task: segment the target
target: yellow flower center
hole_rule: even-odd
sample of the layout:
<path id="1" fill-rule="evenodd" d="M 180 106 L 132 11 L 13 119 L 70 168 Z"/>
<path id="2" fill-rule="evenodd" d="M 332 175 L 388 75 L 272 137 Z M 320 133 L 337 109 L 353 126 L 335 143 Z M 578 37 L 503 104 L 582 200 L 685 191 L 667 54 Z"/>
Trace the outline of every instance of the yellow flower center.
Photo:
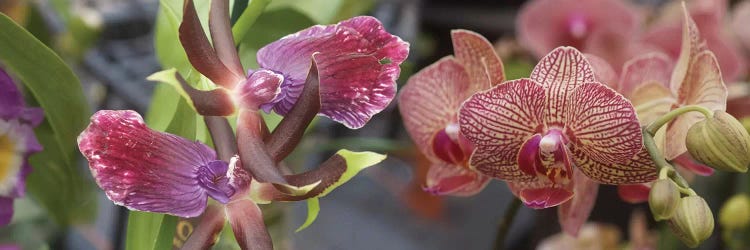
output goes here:
<path id="1" fill-rule="evenodd" d="M 7 194 L 14 186 L 17 180 L 17 175 L 21 167 L 21 159 L 14 140 L 13 140 L 7 135 L 0 135 L 0 195 Z"/>

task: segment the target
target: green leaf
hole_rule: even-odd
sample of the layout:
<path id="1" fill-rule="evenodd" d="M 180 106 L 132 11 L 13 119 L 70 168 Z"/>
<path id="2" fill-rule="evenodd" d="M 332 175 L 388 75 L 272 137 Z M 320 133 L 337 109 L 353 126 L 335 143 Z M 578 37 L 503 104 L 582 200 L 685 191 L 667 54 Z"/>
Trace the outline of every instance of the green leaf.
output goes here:
<path id="1" fill-rule="evenodd" d="M 162 222 L 166 215 L 145 212 L 131 211 L 130 210 L 128 218 L 126 246 L 126 250 L 141 250 L 156 249 L 156 243 L 159 237 Z M 161 248 L 164 249 L 171 249 L 171 243 L 169 248 Z"/>
<path id="2" fill-rule="evenodd" d="M 235 44 L 240 44 L 240 42 L 244 40 L 249 33 L 250 27 L 253 26 L 256 21 L 271 0 L 252 0 L 245 10 L 242 13 L 237 20 L 232 28 L 233 37 L 234 37 Z"/>
<path id="3" fill-rule="evenodd" d="M 46 150 L 31 157 L 31 162 L 35 169 L 28 177 L 28 191 L 52 216 L 61 225 L 83 222 L 88 219 L 85 213 L 95 209 L 95 201 L 91 192 L 86 191 L 90 184 L 75 167 L 77 135 L 86 127 L 90 113 L 80 82 L 74 74 L 56 54 L 28 32 L 16 24 L 4 14 L 0 14 L 0 59 L 11 73 L 17 76 L 29 91 L 37 104 L 45 110 L 45 123 L 38 129 L 39 139 Z"/>
<path id="4" fill-rule="evenodd" d="M 338 187 L 349 181 L 361 171 L 367 168 L 375 165 L 383 161 L 386 157 L 386 155 L 379 154 L 371 152 L 355 152 L 344 149 L 337 151 L 337 154 L 345 159 L 346 163 L 346 169 L 338 181 L 335 182 L 318 195 L 307 200 L 308 210 L 308 215 L 303 225 L 302 225 L 295 231 L 298 232 L 304 229 L 314 222 L 320 210 L 318 199 L 325 196 Z"/>

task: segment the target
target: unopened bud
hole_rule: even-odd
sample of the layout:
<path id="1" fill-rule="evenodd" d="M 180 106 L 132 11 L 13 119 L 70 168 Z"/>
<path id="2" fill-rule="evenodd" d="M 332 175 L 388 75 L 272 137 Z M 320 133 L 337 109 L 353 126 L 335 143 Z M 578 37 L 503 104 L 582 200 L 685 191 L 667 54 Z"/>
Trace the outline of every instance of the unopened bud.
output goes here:
<path id="1" fill-rule="evenodd" d="M 704 199 L 699 196 L 688 196 L 683 198 L 675 211 L 673 216 L 669 221 L 669 225 L 673 232 L 683 243 L 692 248 L 696 247 L 705 240 L 711 236 L 714 228 L 714 219 L 711 211 Z"/>
<path id="2" fill-rule="evenodd" d="M 733 117 L 725 112 L 721 111 L 716 111 L 713 117 L 708 118 L 693 125 L 688 131 L 686 141 L 686 145 L 690 154 L 694 159 L 715 169 L 732 172 L 746 172 L 750 163 L 750 136 L 742 124 Z"/>
<path id="3" fill-rule="evenodd" d="M 745 194 L 737 194 L 732 197 L 726 201 L 720 210 L 719 217 L 719 221 L 723 228 L 731 230 L 736 229 L 741 229 L 748 226 L 750 223 L 750 198 Z"/>
<path id="4" fill-rule="evenodd" d="M 649 193 L 649 206 L 655 220 L 658 221 L 670 219 L 673 215 L 681 200 L 679 191 L 675 183 L 668 179 L 660 179 L 653 184 Z"/>

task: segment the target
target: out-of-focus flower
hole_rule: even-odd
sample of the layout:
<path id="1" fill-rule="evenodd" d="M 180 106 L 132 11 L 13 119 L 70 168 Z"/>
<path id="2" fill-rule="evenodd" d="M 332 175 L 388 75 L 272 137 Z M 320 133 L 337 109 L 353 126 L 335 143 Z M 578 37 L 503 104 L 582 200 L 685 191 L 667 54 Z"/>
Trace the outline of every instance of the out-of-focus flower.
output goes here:
<path id="1" fill-rule="evenodd" d="M 586 53 L 591 53 L 603 58 L 618 70 L 626 60 L 639 53 L 650 49 L 635 40 L 641 21 L 638 12 L 627 1 L 611 0 L 562 0 L 536 0 L 528 2 L 521 10 L 517 22 L 518 35 L 522 45 L 528 48 L 536 57 L 540 58 L 558 46 L 573 46 Z"/>
<path id="2" fill-rule="evenodd" d="M 750 197 L 746 194 L 736 194 L 726 201 L 719 211 L 719 221 L 721 226 L 726 230 L 734 230 L 741 229 L 747 227 L 750 223 Z"/>
<path id="3" fill-rule="evenodd" d="M 301 95 L 311 66 L 311 59 L 315 60 L 319 73 L 320 114 L 326 116 L 351 128 L 359 128 L 365 125 L 370 118 L 384 109 L 396 95 L 396 80 L 400 73 L 400 64 L 408 57 L 409 44 L 384 30 L 383 26 L 377 19 L 367 16 L 358 16 L 333 25 L 317 25 L 282 38 L 260 49 L 256 56 L 261 69 L 247 71 L 247 76 L 243 71 L 230 31 L 227 6 L 221 6 L 225 11 L 212 11 L 210 28 L 213 41 L 213 48 L 206 37 L 191 1 L 187 1 L 182 23 L 180 27 L 180 39 L 193 66 L 200 72 L 217 84 L 219 88 L 209 91 L 199 91 L 183 83 L 181 87 L 189 94 L 196 109 L 203 115 L 214 115 L 225 116 L 233 113 L 236 108 L 254 110 L 261 108 L 268 112 L 272 109 L 283 116 L 289 113 Z"/>
<path id="4" fill-rule="evenodd" d="M 32 169 L 27 158 L 32 154 L 41 151 L 42 147 L 36 139 L 33 128 L 40 124 L 43 118 L 43 111 L 38 108 L 30 108 L 26 106 L 20 91 L 10 77 L 4 70 L 0 69 L 0 226 L 6 226 L 10 221 L 13 214 L 13 200 L 25 196 L 25 185 L 26 177 Z"/>
<path id="5" fill-rule="evenodd" d="M 715 56 L 720 66 L 723 77 L 727 82 L 733 82 L 745 73 L 747 62 L 741 55 L 741 51 L 738 43 L 735 37 L 730 34 L 727 29 L 729 20 L 725 20 L 725 15 L 727 8 L 727 0 L 694 0 L 689 2 L 689 15 L 695 20 L 693 25 L 702 31 L 703 39 L 705 39 L 705 44 L 701 45 L 706 47 L 715 53 Z M 681 56 L 681 45 L 673 38 L 680 37 L 681 32 L 684 36 L 684 22 L 680 22 L 680 1 L 674 1 L 673 4 L 666 6 L 658 19 L 652 27 L 647 30 L 643 36 L 643 41 L 659 48 L 666 52 L 671 58 L 676 59 Z"/>
<path id="6" fill-rule="evenodd" d="M 576 237 L 563 233 L 554 235 L 547 238 L 542 241 L 537 248 L 539 250 L 574 249 L 587 250 L 610 249 L 618 249 L 622 237 L 621 233 L 616 226 L 612 225 L 597 223 L 587 223 L 581 227 L 580 234 Z"/>
<path id="7" fill-rule="evenodd" d="M 461 196 L 473 195 L 482 190 L 488 182 L 490 178 L 469 168 L 468 161 L 474 146 L 459 132 L 458 121 L 458 110 L 462 102 L 472 94 L 500 83 L 504 80 L 503 63 L 494 52 L 492 45 L 481 35 L 465 30 L 455 30 L 451 32 L 455 56 L 448 56 L 431 65 L 412 76 L 401 92 L 399 99 L 399 107 L 407 130 L 420 150 L 433 163 L 427 175 L 426 191 L 440 195 L 446 194 Z"/>
<path id="8" fill-rule="evenodd" d="M 750 1 L 742 1 L 735 6 L 732 12 L 731 28 L 734 33 L 738 38 L 740 42 L 745 48 L 746 52 L 750 52 L 750 29 L 747 29 L 747 24 L 750 23 Z"/>
<path id="9" fill-rule="evenodd" d="M 561 47 L 552 51 L 540 61 L 531 73 L 531 77 L 505 82 L 490 89 L 473 95 L 462 106 L 459 113 L 460 132 L 476 146 L 470 160 L 470 166 L 487 175 L 510 182 L 515 194 L 530 208 L 545 208 L 560 205 L 574 198 L 569 205 L 573 208 L 561 208 L 562 212 L 569 211 L 582 214 L 565 215 L 574 218 L 584 218 L 563 223 L 563 228 L 573 235 L 588 216 L 587 207 L 589 211 L 597 192 L 578 192 L 596 188 L 596 182 L 615 185 L 643 183 L 656 179 L 656 172 L 648 154 L 643 148 L 641 133 L 634 109 L 628 100 L 597 80 L 587 59 L 573 47 Z"/>

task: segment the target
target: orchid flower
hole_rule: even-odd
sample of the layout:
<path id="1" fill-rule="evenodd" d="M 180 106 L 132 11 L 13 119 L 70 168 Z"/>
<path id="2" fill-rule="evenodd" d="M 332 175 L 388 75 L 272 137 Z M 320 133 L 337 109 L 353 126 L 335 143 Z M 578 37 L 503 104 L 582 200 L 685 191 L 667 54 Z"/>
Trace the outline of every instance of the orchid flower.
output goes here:
<path id="1" fill-rule="evenodd" d="M 619 69 L 624 62 L 634 55 L 648 49 L 642 44 L 634 41 L 641 19 L 636 10 L 625 1 L 615 0 L 534 0 L 525 4 L 520 11 L 517 23 L 518 36 L 521 44 L 528 48 L 535 57 L 540 58 L 558 46 L 573 46 L 582 51 L 600 56 Z"/>
<path id="2" fill-rule="evenodd" d="M 326 116 L 351 128 L 359 128 L 365 125 L 373 115 L 383 110 L 396 95 L 396 80 L 400 72 L 399 66 L 408 56 L 408 43 L 385 31 L 381 23 L 373 17 L 356 17 L 328 26 L 317 25 L 282 38 L 260 49 L 257 56 L 260 69 L 250 71 L 245 75 L 234 45 L 228 17 L 228 0 L 212 1 L 209 16 L 209 25 L 213 46 L 205 35 L 192 0 L 186 0 L 182 22 L 180 26 L 180 40 L 191 63 L 195 69 L 217 84 L 217 88 L 210 90 L 198 90 L 186 83 L 174 69 L 155 74 L 152 79 L 170 82 L 188 99 L 199 114 L 206 116 L 225 116 L 238 113 L 238 147 L 225 150 L 230 151 L 237 148 L 240 158 L 252 158 L 254 161 L 240 161 L 258 182 L 271 183 L 289 194 L 305 192 L 303 187 L 290 185 L 274 165 L 285 158 L 298 144 L 304 130 L 317 113 Z M 270 134 L 259 114 L 260 109 L 268 111 L 272 109 L 285 116 L 274 133 Z M 269 158 L 258 149 L 266 147 Z"/>
<path id="3" fill-rule="evenodd" d="M 25 179 L 31 170 L 31 166 L 28 161 L 29 156 L 42 150 L 42 146 L 38 142 L 34 133 L 33 128 L 39 125 L 44 117 L 41 108 L 32 108 L 26 107 L 21 93 L 10 77 L 4 70 L 0 69 L 0 227 L 9 224 L 14 212 L 13 207 L 14 199 L 23 197 L 25 193 Z"/>
<path id="4" fill-rule="evenodd" d="M 702 31 L 705 42 L 705 46 L 713 52 L 720 66 L 723 78 L 730 83 L 736 80 L 745 73 L 747 62 L 741 55 L 741 51 L 738 43 L 735 38 L 727 32 L 728 20 L 724 20 L 727 7 L 727 0 L 695 0 L 690 2 L 689 10 L 689 14 L 694 20 L 694 25 Z M 663 16 L 643 35 L 643 41 L 664 50 L 671 58 L 676 59 L 680 56 L 682 50 L 680 44 L 675 42 L 675 37 L 679 37 L 683 30 L 683 24 L 680 20 L 682 15 L 677 1 L 673 5 L 665 7 L 665 12 L 659 16 Z"/>
<path id="5" fill-rule="evenodd" d="M 656 170 L 648 154 L 643 148 L 641 130 L 632 104 L 625 98 L 597 80 L 587 59 L 573 47 L 561 47 L 552 51 L 540 61 L 531 73 L 531 77 L 505 82 L 485 91 L 477 93 L 464 102 L 459 112 L 460 131 L 475 147 L 470 160 L 470 166 L 483 174 L 508 181 L 515 194 L 529 207 L 538 209 L 563 205 L 560 210 L 564 230 L 574 236 L 587 217 L 596 195 L 597 183 L 617 185 L 649 182 L 656 178 Z"/>
<path id="6" fill-rule="evenodd" d="M 750 21 L 750 1 L 742 1 L 735 6 L 732 12 L 731 25 L 732 30 L 736 35 L 738 39 L 744 48 L 746 52 L 750 52 L 750 30 L 748 30 L 746 26 Z"/>
<path id="7" fill-rule="evenodd" d="M 427 67 L 411 77 L 399 96 L 399 107 L 407 130 L 421 152 L 427 157 L 431 164 L 427 177 L 425 190 L 435 195 L 446 195 L 467 196 L 475 194 L 485 187 L 490 178 L 469 168 L 468 161 L 473 147 L 459 131 L 457 114 L 461 103 L 472 94 L 502 82 L 505 78 L 502 61 L 495 53 L 491 44 L 479 34 L 465 30 L 455 30 L 451 32 L 455 56 L 447 56 Z"/>

